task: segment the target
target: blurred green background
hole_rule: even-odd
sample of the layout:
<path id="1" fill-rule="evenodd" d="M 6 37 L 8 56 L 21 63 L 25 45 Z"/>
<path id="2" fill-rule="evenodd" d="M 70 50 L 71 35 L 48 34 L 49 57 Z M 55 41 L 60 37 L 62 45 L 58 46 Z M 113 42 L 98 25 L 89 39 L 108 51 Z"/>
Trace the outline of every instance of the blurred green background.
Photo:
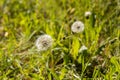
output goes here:
<path id="1" fill-rule="evenodd" d="M 120 0 L 1 0 L 0 3 L 0 80 L 79 80 L 87 78 L 87 79 L 91 79 L 120 80 L 120 53 L 119 55 L 120 46 L 119 48 L 120 43 L 119 39 L 120 31 Z M 37 38 L 40 34 L 49 34 L 54 39 L 54 43 L 51 49 L 47 51 L 41 52 L 37 52 L 34 44 Z M 83 22 L 85 26 L 85 31 L 79 34 L 72 33 L 71 28 L 73 22 L 79 20 Z M 83 45 L 87 46 L 88 50 L 84 51 L 81 53 L 78 52 L 79 48 Z M 85 12 L 89 11 L 93 14 L 88 18 L 85 17 Z"/>

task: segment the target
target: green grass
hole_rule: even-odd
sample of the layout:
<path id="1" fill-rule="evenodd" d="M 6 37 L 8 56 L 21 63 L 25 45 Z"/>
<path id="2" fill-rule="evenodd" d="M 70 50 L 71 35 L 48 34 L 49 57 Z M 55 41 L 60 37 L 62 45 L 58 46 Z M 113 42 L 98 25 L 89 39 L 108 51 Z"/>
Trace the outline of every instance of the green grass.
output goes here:
<path id="1" fill-rule="evenodd" d="M 87 80 L 120 80 L 120 51 L 119 53 L 120 47 L 120 40 L 119 42 L 120 36 L 120 0 L 1 0 L 0 3 L 0 80 Z M 38 52 L 34 44 L 39 35 L 46 34 L 51 35 L 54 41 L 52 48 L 46 51 L 42 52 Z M 77 33 L 72 33 L 71 28 L 72 23 L 77 20 L 79 20 L 83 22 L 85 26 L 84 32 L 76 34 Z M 86 11 L 90 11 L 94 14 L 87 19 L 84 15 Z M 82 45 L 85 45 L 88 49 L 80 53 L 79 50 Z M 95 14 L 96 18 L 94 19 Z"/>

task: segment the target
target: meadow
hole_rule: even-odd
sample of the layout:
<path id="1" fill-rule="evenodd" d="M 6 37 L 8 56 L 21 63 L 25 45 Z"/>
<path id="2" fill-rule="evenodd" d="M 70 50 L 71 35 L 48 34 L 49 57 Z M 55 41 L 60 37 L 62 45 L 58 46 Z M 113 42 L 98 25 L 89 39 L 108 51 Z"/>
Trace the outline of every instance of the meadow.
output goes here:
<path id="1" fill-rule="evenodd" d="M 1 0 L 0 3 L 0 80 L 120 80 L 120 22 L 120 0 Z M 48 47 L 43 50 L 38 49 L 36 45 L 40 43 L 36 43 L 36 40 L 42 35 L 49 35 L 49 40 L 47 41 L 52 42 Z M 71 27 L 76 21 L 80 21 L 84 29 L 79 32 L 73 31 Z M 47 45 L 46 43 L 43 45 Z"/>

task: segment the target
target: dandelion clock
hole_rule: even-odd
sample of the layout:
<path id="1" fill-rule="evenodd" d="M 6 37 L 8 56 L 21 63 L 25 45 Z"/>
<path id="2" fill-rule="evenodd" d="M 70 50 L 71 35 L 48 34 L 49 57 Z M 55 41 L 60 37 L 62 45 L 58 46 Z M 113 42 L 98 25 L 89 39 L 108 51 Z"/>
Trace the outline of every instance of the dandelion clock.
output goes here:
<path id="1" fill-rule="evenodd" d="M 46 34 L 39 36 L 35 43 L 36 48 L 37 46 L 38 51 L 44 51 L 48 49 L 52 46 L 53 41 L 51 36 Z"/>

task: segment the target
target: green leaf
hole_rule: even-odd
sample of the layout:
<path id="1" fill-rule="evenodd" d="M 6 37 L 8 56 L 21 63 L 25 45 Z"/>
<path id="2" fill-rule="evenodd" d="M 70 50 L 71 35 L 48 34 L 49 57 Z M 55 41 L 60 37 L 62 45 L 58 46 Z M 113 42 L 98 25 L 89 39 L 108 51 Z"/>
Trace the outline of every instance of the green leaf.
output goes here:
<path id="1" fill-rule="evenodd" d="M 73 37 L 72 45 L 71 54 L 75 60 L 78 55 L 79 47 L 79 44 L 80 46 L 79 39 L 77 37 Z"/>

